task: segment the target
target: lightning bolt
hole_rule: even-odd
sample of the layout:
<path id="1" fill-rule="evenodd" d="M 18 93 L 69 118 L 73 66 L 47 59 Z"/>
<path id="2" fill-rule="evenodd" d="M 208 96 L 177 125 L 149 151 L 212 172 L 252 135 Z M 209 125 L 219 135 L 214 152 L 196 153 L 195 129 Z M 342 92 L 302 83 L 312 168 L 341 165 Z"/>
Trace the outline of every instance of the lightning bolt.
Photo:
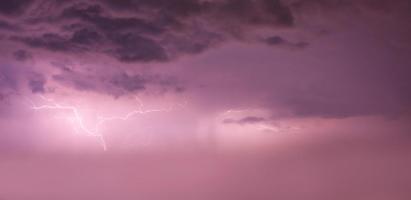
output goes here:
<path id="1" fill-rule="evenodd" d="M 99 116 L 97 122 L 91 129 L 85 125 L 84 118 L 81 114 L 80 109 L 75 106 L 69 105 L 64 105 L 53 100 L 40 95 L 40 98 L 46 103 L 42 105 L 37 105 L 29 99 L 28 100 L 30 103 L 30 108 L 37 111 L 40 110 L 49 110 L 68 111 L 73 115 L 70 118 L 75 125 L 77 125 L 72 128 L 78 132 L 79 132 L 79 128 L 83 133 L 93 137 L 96 137 L 105 151 L 107 150 L 107 144 L 103 135 L 100 130 L 103 125 L 111 121 L 119 120 L 126 121 L 133 117 L 137 115 L 141 115 L 153 113 L 158 112 L 169 112 L 173 111 L 176 107 L 185 108 L 187 101 L 185 101 L 182 103 L 176 104 L 166 109 L 153 109 L 145 110 L 143 102 L 135 95 L 135 99 L 139 105 L 137 109 L 129 112 L 122 116 L 111 116 L 105 117 Z"/>

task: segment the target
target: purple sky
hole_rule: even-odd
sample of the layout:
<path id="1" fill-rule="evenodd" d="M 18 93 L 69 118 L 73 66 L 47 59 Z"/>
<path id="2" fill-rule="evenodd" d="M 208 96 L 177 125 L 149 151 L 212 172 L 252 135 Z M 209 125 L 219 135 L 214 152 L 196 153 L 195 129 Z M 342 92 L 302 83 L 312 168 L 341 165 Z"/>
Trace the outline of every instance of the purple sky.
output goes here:
<path id="1" fill-rule="evenodd" d="M 0 199 L 105 199 L 137 199 L 193 199 L 299 199 L 304 196 L 309 199 L 411 199 L 411 194 L 405 188 L 410 186 L 411 178 L 407 172 L 411 164 L 410 156 L 411 72 L 411 3 L 406 0 L 86 0 L 9 0 L 0 3 Z M 65 178 L 55 178 L 59 174 L 69 180 L 57 187 L 48 181 L 62 182 Z M 90 182 L 86 184 L 77 170 L 83 170 Z M 183 181 L 174 187 L 166 187 L 180 177 Z M 47 171 L 57 162 L 61 169 Z M 128 186 L 123 188 L 115 185 L 116 180 Z M 139 181 L 139 176 L 148 181 L 148 186 Z M 29 186 L 36 183 L 40 175 L 41 182 L 35 187 Z M 377 185 L 383 179 L 391 184 Z M 283 188 L 281 193 L 269 188 Z M 149 165 L 162 165 L 152 170 Z M 357 173 L 364 176 L 357 182 Z M 92 184 L 90 191 L 84 188 Z"/>

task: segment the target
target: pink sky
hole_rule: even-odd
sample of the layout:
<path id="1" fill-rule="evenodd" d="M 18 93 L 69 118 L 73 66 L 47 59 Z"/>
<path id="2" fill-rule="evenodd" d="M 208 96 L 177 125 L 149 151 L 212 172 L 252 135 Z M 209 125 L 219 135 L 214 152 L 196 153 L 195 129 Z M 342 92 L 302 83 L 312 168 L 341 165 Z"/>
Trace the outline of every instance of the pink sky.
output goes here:
<path id="1" fill-rule="evenodd" d="M 411 49 L 410 3 L 405 0 L 343 0 L 166 0 L 153 1 L 145 0 L 83 0 L 67 1 L 18 0 L 0 2 L 0 200 L 53 199 L 257 199 L 410 199 L 410 174 L 410 108 L 411 104 L 410 57 Z"/>

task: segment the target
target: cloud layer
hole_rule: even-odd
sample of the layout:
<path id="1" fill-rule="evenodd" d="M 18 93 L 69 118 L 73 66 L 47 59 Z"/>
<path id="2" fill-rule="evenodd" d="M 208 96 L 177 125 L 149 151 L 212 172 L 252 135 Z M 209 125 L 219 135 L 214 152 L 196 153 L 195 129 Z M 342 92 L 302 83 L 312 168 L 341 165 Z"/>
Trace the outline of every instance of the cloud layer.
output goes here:
<path id="1" fill-rule="evenodd" d="M 291 27 L 295 24 L 290 8 L 279 1 L 258 0 L 198 1 L 177 0 L 167 1 L 107 1 L 21 1 L 14 3 L 4 3 L 1 7 L 3 14 L 7 16 L 19 13 L 18 26 L 11 25 L 8 21 L 1 21 L 0 27 L 11 31 L 19 28 L 23 30 L 42 28 L 27 34 L 11 34 L 10 39 L 24 44 L 29 47 L 69 53 L 77 53 L 88 51 L 103 53 L 123 62 L 135 62 L 166 61 L 180 55 L 199 53 L 223 41 L 235 38 L 240 39 L 250 33 L 250 29 L 261 27 Z"/>
<path id="2" fill-rule="evenodd" d="M 409 16 L 405 11 L 410 5 L 405 1 L 356 1 L 312 0 L 308 1 L 290 0 L 161 0 L 157 1 L 141 0 L 116 1 L 112 0 L 76 1 L 55 0 L 51 1 L 20 0 L 0 3 L 0 31 L 4 61 L 2 65 L 1 94 L 22 93 L 22 87 L 34 94 L 60 92 L 64 93 L 67 88 L 77 91 L 105 94 L 115 97 L 131 95 L 148 91 L 167 91 L 177 94 L 183 91 L 197 99 L 199 104 L 205 99 L 204 109 L 226 109 L 230 106 L 249 107 L 262 107 L 273 112 L 273 116 L 290 116 L 307 117 L 316 116 L 336 118 L 366 115 L 394 116 L 408 114 L 410 84 L 407 79 L 409 60 L 406 55 L 409 51 L 405 46 L 411 42 L 405 38 L 410 28 L 404 25 L 404 17 Z M 376 17 L 385 26 L 378 26 L 372 21 Z"/>

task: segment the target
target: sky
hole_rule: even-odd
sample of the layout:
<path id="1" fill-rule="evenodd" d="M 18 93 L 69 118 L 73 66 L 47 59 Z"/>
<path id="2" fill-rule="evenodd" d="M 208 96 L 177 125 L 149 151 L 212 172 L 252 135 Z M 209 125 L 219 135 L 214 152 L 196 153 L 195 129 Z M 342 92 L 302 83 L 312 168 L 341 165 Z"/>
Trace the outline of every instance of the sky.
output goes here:
<path id="1" fill-rule="evenodd" d="M 411 76 L 411 3 L 405 0 L 108 0 L 15 0 L 0 2 L 0 199 L 148 199 L 298 199 L 409 199 L 411 195 L 406 188 L 410 187 L 411 177 L 407 171 L 411 165 L 410 152 Z M 180 178 L 182 183 L 173 183 Z"/>

